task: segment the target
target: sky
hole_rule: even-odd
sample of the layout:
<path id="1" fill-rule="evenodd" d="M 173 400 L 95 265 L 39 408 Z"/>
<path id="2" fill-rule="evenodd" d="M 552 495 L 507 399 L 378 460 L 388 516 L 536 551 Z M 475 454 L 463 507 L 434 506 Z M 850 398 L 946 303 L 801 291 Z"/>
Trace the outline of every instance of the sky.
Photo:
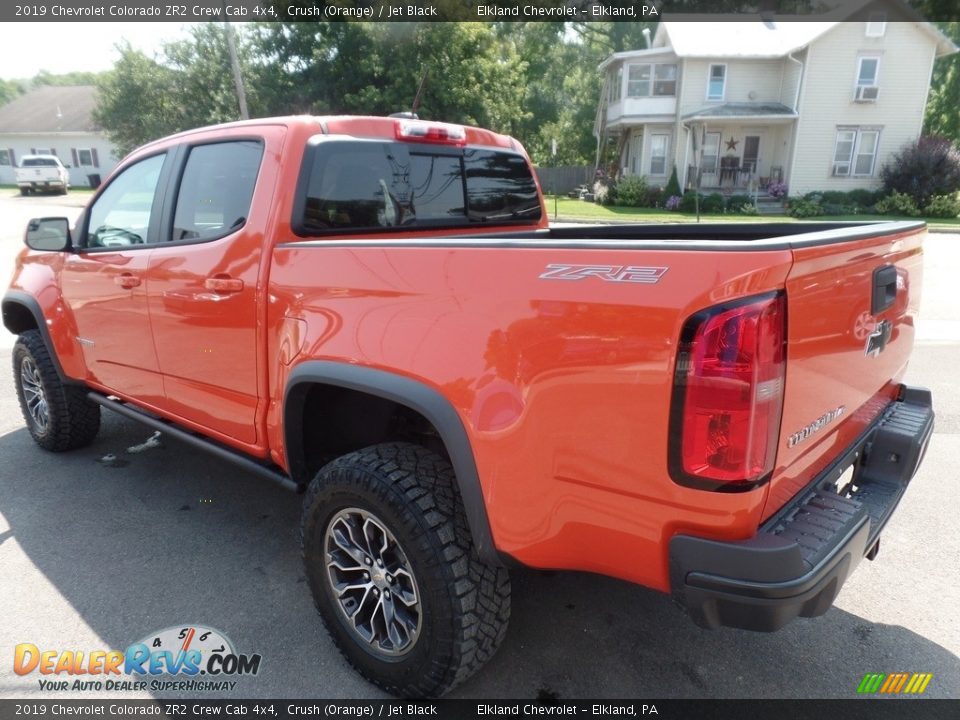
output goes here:
<path id="1" fill-rule="evenodd" d="M 183 37 L 191 23 L 123 22 L 65 22 L 21 23 L 4 23 L 0 29 L 0 79 L 29 79 L 42 69 L 58 74 L 74 71 L 101 71 L 110 69 L 119 56 L 114 47 L 119 40 L 125 39 L 151 57 L 158 51 L 163 42 Z"/>

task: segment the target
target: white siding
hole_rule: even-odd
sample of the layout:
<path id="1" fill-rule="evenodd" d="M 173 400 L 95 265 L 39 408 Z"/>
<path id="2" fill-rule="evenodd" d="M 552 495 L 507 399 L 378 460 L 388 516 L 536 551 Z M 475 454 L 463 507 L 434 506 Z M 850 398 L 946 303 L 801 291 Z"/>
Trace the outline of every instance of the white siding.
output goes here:
<path id="1" fill-rule="evenodd" d="M 14 151 L 16 163 L 19 163 L 22 157 L 31 153 L 32 149 L 41 148 L 52 148 L 63 164 L 69 168 L 71 186 L 76 187 L 85 187 L 89 185 L 88 174 L 98 174 L 104 180 L 117 164 L 112 144 L 101 135 L 94 133 L 55 133 L 53 134 L 0 134 L 0 149 Z M 72 157 L 71 149 L 96 149 L 98 158 L 98 167 L 76 167 Z M 0 166 L 0 184 L 7 185 L 15 184 L 14 168 L 10 166 Z"/>
<path id="2" fill-rule="evenodd" d="M 932 39 L 915 25 L 907 22 L 889 22 L 882 38 L 865 37 L 865 22 L 842 23 L 812 44 L 808 52 L 806 75 L 801 93 L 800 118 L 797 133 L 797 150 L 790 176 L 790 194 L 801 194 L 817 190 L 849 190 L 854 188 L 879 186 L 879 168 L 903 145 L 917 138 L 921 126 L 932 58 L 935 48 Z M 831 171 L 838 125 L 882 127 L 877 160 L 873 177 L 831 177 Z M 853 99 L 859 56 L 871 54 L 881 57 L 878 82 L 880 88 L 878 100 L 873 103 L 855 103 Z"/>
<path id="3" fill-rule="evenodd" d="M 758 59 L 749 60 L 737 59 L 688 59 L 683 62 L 682 95 L 680 102 L 680 115 L 686 114 L 710 105 L 718 104 L 722 101 L 708 101 L 706 97 L 707 91 L 708 71 L 710 64 L 723 64 L 727 65 L 725 96 L 723 102 L 780 102 L 783 60 L 777 59 L 772 60 Z"/>
<path id="4" fill-rule="evenodd" d="M 795 103 L 798 99 L 798 92 L 802 74 L 802 70 L 801 65 L 785 57 L 782 68 L 782 79 L 780 97 L 780 103 L 795 110 Z M 801 63 L 805 63 L 807 54 L 805 50 L 793 53 L 793 57 Z"/>

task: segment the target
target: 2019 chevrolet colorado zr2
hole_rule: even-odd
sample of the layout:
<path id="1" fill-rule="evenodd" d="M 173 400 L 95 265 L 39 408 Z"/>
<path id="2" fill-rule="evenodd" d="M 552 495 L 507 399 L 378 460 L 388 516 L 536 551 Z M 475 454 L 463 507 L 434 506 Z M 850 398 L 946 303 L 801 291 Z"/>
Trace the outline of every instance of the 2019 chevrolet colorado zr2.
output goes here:
<path id="1" fill-rule="evenodd" d="M 504 636 L 510 611 L 509 566 L 593 571 L 671 593 L 704 626 L 776 630 L 794 617 L 824 614 L 859 561 L 876 553 L 880 535 L 920 463 L 934 424 L 930 392 L 900 384 L 913 344 L 921 281 L 922 223 L 591 226 L 551 229 L 535 174 L 521 145 L 508 137 L 477 128 L 394 117 L 294 117 L 242 122 L 186 132 L 148 144 L 128 156 L 96 193 L 71 231 L 65 217 L 33 220 L 2 308 L 5 327 L 19 336 L 13 354 L 16 387 L 28 429 L 41 448 L 60 452 L 90 444 L 98 432 L 101 406 L 140 421 L 304 495 L 302 549 L 312 595 L 333 640 L 358 671 L 394 694 L 437 695 L 466 678 L 492 656 Z"/>

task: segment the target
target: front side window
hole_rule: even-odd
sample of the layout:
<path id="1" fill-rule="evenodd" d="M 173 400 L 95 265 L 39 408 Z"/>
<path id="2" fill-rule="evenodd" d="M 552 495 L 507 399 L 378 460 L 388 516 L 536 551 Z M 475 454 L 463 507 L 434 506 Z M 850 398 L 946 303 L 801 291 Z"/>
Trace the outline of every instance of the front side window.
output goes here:
<path id="1" fill-rule="evenodd" d="M 707 96 L 707 100 L 723 100 L 725 93 L 726 65 L 720 64 L 714 64 L 709 66 L 709 72 Z"/>
<path id="2" fill-rule="evenodd" d="M 628 71 L 628 78 L 627 95 L 632 98 L 643 97 L 647 97 L 651 95 L 652 69 L 652 65 L 648 64 L 642 65 L 630 65 Z"/>
<path id="3" fill-rule="evenodd" d="M 425 145 L 371 141 L 335 141 L 316 147 L 307 185 L 301 226 L 307 233 L 328 231 L 427 226 L 465 226 L 477 223 L 507 223 L 539 221 L 540 201 L 529 166 L 522 156 L 509 152 L 472 148 L 463 150 Z"/>
<path id="4" fill-rule="evenodd" d="M 621 65 L 616 70 L 611 72 L 610 77 L 610 83 L 608 95 L 609 102 L 615 102 L 620 101 L 622 89 L 623 69 Z"/>
<path id="5" fill-rule="evenodd" d="M 672 64 L 655 65 L 653 92 L 654 96 L 675 96 L 676 92 L 677 69 L 677 65 Z"/>
<path id="6" fill-rule="evenodd" d="M 148 233 L 151 223 L 153 204 L 158 182 L 166 154 L 160 154 L 140 161 L 128 167 L 109 184 L 90 209 L 86 248 L 119 248 L 142 245 L 149 242 Z"/>
<path id="7" fill-rule="evenodd" d="M 886 13 L 881 12 L 879 13 L 871 13 L 866 24 L 865 35 L 868 37 L 882 37 L 884 36 L 887 23 L 886 20 Z"/>
<path id="8" fill-rule="evenodd" d="M 179 188 L 171 240 L 209 240 L 236 231 L 244 225 L 248 216 L 263 152 L 262 142 L 254 140 L 238 140 L 191 147 Z"/>
<path id="9" fill-rule="evenodd" d="M 669 136 L 665 134 L 656 134 L 651 136 L 650 165 L 650 174 L 655 176 L 666 175 L 666 167 Z"/>
<path id="10" fill-rule="evenodd" d="M 858 128 L 842 128 L 837 131 L 832 175 L 839 177 L 853 176 L 868 177 L 874 174 L 878 152 L 880 131 L 876 129 Z"/>
<path id="11" fill-rule="evenodd" d="M 859 86 L 874 86 L 878 84 L 877 81 L 879 65 L 879 58 L 873 57 L 862 57 L 859 61 L 857 84 Z"/>

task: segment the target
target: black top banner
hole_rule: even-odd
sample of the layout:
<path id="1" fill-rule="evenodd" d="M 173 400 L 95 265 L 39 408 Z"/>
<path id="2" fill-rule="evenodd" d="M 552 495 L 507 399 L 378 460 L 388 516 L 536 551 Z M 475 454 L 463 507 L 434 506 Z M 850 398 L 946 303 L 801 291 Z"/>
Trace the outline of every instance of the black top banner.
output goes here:
<path id="1" fill-rule="evenodd" d="M 657 21 L 665 16 L 674 21 L 690 20 L 733 21 L 761 17 L 777 17 L 794 21 L 834 21 L 863 20 L 882 12 L 888 21 L 950 21 L 960 19 L 960 3 L 956 0 L 752 0 L 189 0 L 185 2 L 155 2 L 151 0 L 36 0 L 32 2 L 3 3 L 0 9 L 0 22 L 34 21 L 51 22 L 75 21 L 118 22 L 141 21 L 172 22 L 222 21 L 242 22 L 259 21 L 294 22 L 419 22 L 442 21 L 573 22 L 614 21 L 618 22 Z"/>
<path id="2" fill-rule="evenodd" d="M 306 699 L 210 700 L 190 699 L 156 700 L 59 700 L 53 695 L 27 700 L 0 700 L 0 719 L 27 718 L 34 720 L 52 720 L 65 717 L 98 718 L 163 718 L 173 720 L 225 717 L 252 720 L 301 720 L 319 718 L 382 718 L 386 720 L 406 720 L 414 718 L 439 718 L 443 720 L 464 720 L 504 718 L 653 718 L 665 720 L 742 720 L 746 718 L 767 718 L 779 720 L 822 720 L 827 717 L 848 720 L 954 720 L 960 710 L 960 700 L 889 699 L 881 700 L 577 700 L 556 699 L 547 702 L 532 700 L 376 700 Z"/>

